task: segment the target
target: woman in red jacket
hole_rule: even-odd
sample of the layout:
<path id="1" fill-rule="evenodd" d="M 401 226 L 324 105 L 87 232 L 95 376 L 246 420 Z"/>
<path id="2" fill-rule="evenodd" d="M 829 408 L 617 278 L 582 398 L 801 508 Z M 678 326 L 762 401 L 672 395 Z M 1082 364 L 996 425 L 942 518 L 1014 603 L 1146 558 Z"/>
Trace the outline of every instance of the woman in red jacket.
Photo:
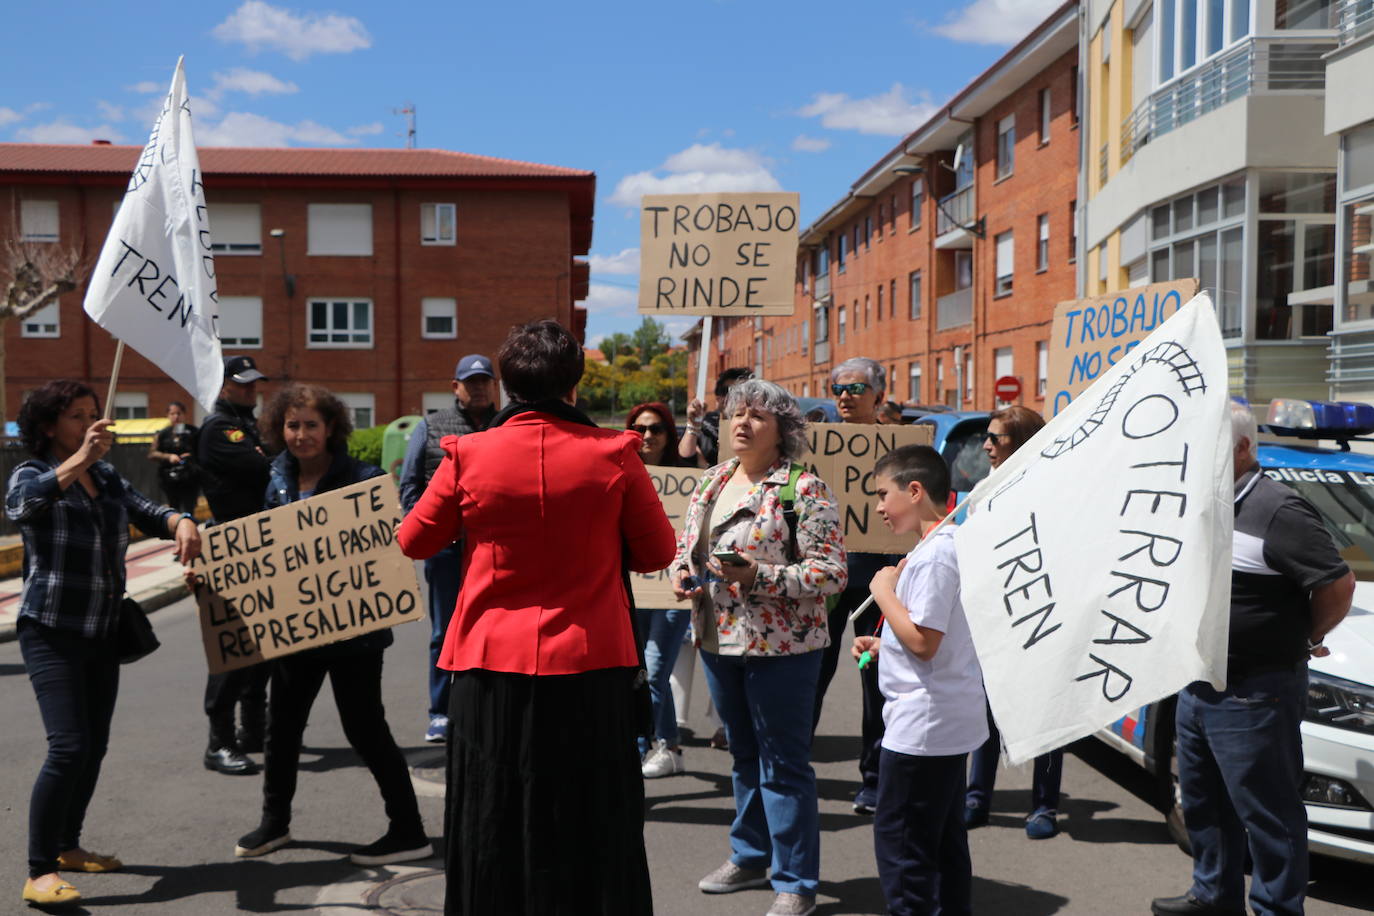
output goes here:
<path id="1" fill-rule="evenodd" d="M 649 914 L 652 907 L 643 835 L 644 795 L 635 746 L 633 683 L 639 665 L 622 567 L 649 573 L 666 567 L 674 555 L 674 534 L 638 453 L 641 441 L 635 432 L 601 430 L 573 406 L 583 369 L 583 349 L 568 331 L 551 320 L 514 328 L 498 354 L 501 380 L 512 401 L 485 432 L 441 440 L 446 455 L 423 496 L 402 524 L 397 540 L 408 557 L 425 558 L 463 536 L 465 577 L 438 666 L 455 672 L 451 692 L 446 834 L 447 914 Z"/>

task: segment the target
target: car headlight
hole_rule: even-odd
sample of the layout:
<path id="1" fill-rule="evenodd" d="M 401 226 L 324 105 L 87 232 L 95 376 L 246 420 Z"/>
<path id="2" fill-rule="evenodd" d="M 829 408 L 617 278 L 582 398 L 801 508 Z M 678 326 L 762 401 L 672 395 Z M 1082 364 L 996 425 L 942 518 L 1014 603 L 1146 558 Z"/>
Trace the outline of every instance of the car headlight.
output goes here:
<path id="1" fill-rule="evenodd" d="M 1374 687 L 1316 672 L 1310 672 L 1305 719 L 1310 722 L 1374 735 Z"/>

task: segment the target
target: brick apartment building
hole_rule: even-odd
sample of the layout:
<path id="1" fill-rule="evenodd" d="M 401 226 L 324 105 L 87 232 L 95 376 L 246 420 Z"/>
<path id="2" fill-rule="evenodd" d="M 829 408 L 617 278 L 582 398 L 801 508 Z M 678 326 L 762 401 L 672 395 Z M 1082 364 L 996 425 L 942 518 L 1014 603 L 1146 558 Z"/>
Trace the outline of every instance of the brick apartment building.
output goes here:
<path id="1" fill-rule="evenodd" d="M 584 260 L 592 239 L 595 176 L 590 172 L 438 150 L 248 149 L 207 147 L 200 152 L 214 242 L 224 353 L 252 355 L 275 384 L 291 380 L 325 384 L 350 404 L 361 427 L 453 403 L 449 384 L 457 357 L 468 352 L 494 353 L 511 324 L 551 316 L 583 335 L 589 272 Z M 0 144 L 0 238 L 75 247 L 94 264 L 140 148 L 96 143 L 90 146 Z M 6 329 L 7 418 L 15 418 L 24 392 L 53 377 L 72 376 L 92 381 L 103 394 L 113 358 L 114 340 L 82 312 L 83 288 Z M 140 355 L 127 350 L 116 403 L 117 417 L 159 416 L 170 399 L 190 400 L 185 392 Z"/>
<path id="2" fill-rule="evenodd" d="M 789 317 L 724 319 L 713 322 L 712 369 L 743 364 L 801 396 L 828 397 L 829 369 L 851 356 L 868 356 L 888 367 L 890 398 L 915 403 L 942 403 L 974 410 L 994 407 L 993 380 L 1010 374 L 1022 380 L 1021 404 L 1043 410 L 1047 341 L 1054 305 L 1075 296 L 1076 204 L 1080 154 L 1078 119 L 1078 4 L 1070 1 L 855 181 L 845 196 L 800 233 L 795 314 Z"/>

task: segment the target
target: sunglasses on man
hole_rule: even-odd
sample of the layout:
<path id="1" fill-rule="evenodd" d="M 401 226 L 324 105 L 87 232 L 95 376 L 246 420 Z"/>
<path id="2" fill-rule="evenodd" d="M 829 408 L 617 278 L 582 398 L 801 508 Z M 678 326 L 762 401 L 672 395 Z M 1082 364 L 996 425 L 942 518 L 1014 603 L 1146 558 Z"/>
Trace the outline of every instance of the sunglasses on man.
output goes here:
<path id="1" fill-rule="evenodd" d="M 646 425 L 633 425 L 628 428 L 641 433 L 641 435 L 647 438 L 648 436 L 662 434 L 666 432 L 666 427 L 660 423 L 655 423 Z"/>
<path id="2" fill-rule="evenodd" d="M 830 386 L 832 393 L 837 397 L 847 392 L 853 396 L 860 396 L 873 387 L 867 383 L 861 382 L 853 382 L 855 383 L 841 384 L 835 383 Z"/>

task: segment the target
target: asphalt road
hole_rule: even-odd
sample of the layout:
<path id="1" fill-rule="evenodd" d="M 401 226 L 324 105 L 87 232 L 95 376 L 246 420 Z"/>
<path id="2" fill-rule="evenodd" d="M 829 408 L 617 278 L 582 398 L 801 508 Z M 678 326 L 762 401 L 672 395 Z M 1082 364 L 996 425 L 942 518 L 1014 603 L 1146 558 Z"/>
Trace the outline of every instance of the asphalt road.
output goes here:
<path id="1" fill-rule="evenodd" d="M 193 607 L 185 600 L 152 616 L 164 648 L 141 663 L 125 667 L 109 754 L 83 839 L 88 848 L 121 856 L 127 868 L 119 874 L 72 877 L 86 896 L 85 912 L 126 914 L 323 913 L 392 912 L 409 916 L 438 911 L 440 880 L 431 861 L 412 868 L 361 869 L 347 863 L 346 852 L 379 836 L 386 828 L 378 793 L 342 737 L 330 695 L 323 691 L 308 731 L 292 831 L 297 843 L 259 860 L 235 860 L 233 842 L 258 823 L 260 777 L 223 777 L 202 769 L 205 723 L 201 708 L 204 664 Z M 1103 747 L 1087 742 L 1066 756 L 1060 836 L 1029 842 L 1022 829 L 1030 771 L 1002 772 L 991 825 L 971 833 L 976 910 L 992 915 L 1147 913 L 1150 897 L 1184 890 L 1190 862 L 1170 841 L 1159 815 L 1144 801 L 1148 782 Z M 696 891 L 696 880 L 725 859 L 730 818 L 729 757 L 693 738 L 686 747 L 688 774 L 649 782 L 648 845 L 658 913 L 673 916 L 762 916 L 771 900 L 767 890 L 710 898 Z M 821 914 L 882 914 L 884 910 L 873 864 L 870 819 L 852 814 L 849 801 L 856 786 L 858 680 L 846 666 L 832 688 L 815 753 L 821 798 L 822 857 Z M 16 643 L 0 645 L 0 792 L 5 828 L 0 834 L 0 861 L 7 861 L 10 891 L 0 894 L 0 913 L 24 912 L 18 898 L 24 874 L 28 793 L 43 756 L 42 728 Z M 421 805 L 432 837 L 441 831 L 442 811 L 436 779 L 442 758 L 423 742 L 425 632 L 421 625 L 401 626 L 384 675 L 392 728 L 420 775 Z M 1318 861 L 1308 909 L 1311 914 L 1374 912 L 1374 868 Z M 698 677 L 690 717 L 698 736 L 709 736 L 703 678 Z"/>

